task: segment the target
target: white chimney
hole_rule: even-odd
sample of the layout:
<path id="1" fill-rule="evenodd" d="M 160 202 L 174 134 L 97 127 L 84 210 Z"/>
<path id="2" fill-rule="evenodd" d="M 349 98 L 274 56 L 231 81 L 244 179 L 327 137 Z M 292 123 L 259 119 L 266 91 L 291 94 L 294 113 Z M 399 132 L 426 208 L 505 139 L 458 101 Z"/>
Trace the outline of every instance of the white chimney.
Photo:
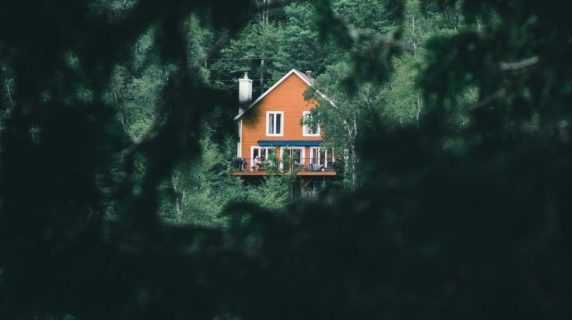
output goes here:
<path id="1" fill-rule="evenodd" d="M 239 78 L 239 113 L 240 113 L 244 112 L 247 106 L 251 103 L 252 99 L 252 80 L 248 78 L 248 75 L 249 74 L 245 73 L 243 78 Z"/>

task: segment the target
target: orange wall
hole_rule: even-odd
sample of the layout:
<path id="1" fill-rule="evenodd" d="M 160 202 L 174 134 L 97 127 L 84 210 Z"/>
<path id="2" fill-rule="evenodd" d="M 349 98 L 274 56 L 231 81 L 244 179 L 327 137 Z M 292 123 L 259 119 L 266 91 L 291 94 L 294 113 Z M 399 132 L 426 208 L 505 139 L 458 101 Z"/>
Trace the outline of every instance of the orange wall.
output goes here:
<path id="1" fill-rule="evenodd" d="M 304 100 L 303 93 L 307 89 L 308 85 L 295 74 L 292 74 L 250 110 L 241 118 L 242 122 L 242 158 L 251 159 L 251 146 L 258 146 L 258 140 L 275 141 L 295 140 L 314 141 L 320 141 L 323 139 L 319 136 L 304 136 L 301 121 L 304 111 L 309 111 L 315 106 L 314 102 Z M 284 112 L 284 119 L 283 136 L 266 136 L 266 111 L 280 111 Z M 310 158 L 309 147 L 306 147 L 304 158 Z"/>

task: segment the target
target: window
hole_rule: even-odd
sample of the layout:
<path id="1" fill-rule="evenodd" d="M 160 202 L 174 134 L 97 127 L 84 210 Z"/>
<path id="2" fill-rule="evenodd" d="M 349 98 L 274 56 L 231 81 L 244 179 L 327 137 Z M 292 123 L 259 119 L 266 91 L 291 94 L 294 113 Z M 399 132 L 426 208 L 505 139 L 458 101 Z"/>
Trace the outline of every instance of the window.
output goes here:
<path id="1" fill-rule="evenodd" d="M 267 136 L 282 136 L 283 134 L 284 118 L 284 113 L 282 112 L 271 111 L 267 112 L 266 121 L 266 125 L 267 131 L 266 129 Z"/>
<path id="2" fill-rule="evenodd" d="M 327 167 L 332 165 L 334 161 L 333 153 L 334 152 L 330 149 L 315 147 L 311 147 L 310 149 L 311 157 L 310 162 L 311 160 L 311 164 L 320 165 L 324 166 L 324 168 L 328 168 Z"/>
<path id="3" fill-rule="evenodd" d="M 285 159 L 294 163 L 303 164 L 304 162 L 304 148 L 300 147 L 284 147 L 281 152 L 283 162 Z"/>
<path id="4" fill-rule="evenodd" d="M 260 157 L 261 164 L 267 165 L 271 165 L 275 160 L 276 162 L 275 152 L 275 148 L 273 147 L 251 147 L 251 158 L 250 163 L 251 171 L 255 166 L 256 160 L 254 160 L 258 157 Z"/>
<path id="5" fill-rule="evenodd" d="M 280 169 L 284 171 L 291 171 L 297 169 L 302 169 L 304 162 L 304 148 L 300 147 L 282 147 L 281 150 L 281 158 Z"/>
<path id="6" fill-rule="evenodd" d="M 263 162 L 275 158 L 275 151 L 274 147 L 252 147 L 252 151 L 251 153 L 253 161 L 255 158 L 259 156 Z"/>
<path id="7" fill-rule="evenodd" d="M 303 114 L 302 122 L 303 126 L 303 136 L 319 136 L 320 134 L 320 129 L 318 125 L 316 124 L 312 124 L 311 112 L 306 110 Z"/>

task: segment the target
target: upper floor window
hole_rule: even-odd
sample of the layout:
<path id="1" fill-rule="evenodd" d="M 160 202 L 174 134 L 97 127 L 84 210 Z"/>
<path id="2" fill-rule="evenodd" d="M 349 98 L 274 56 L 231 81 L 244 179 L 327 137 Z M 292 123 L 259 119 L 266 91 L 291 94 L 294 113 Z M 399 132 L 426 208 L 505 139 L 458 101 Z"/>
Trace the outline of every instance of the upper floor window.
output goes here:
<path id="1" fill-rule="evenodd" d="M 303 114 L 302 125 L 303 123 L 303 136 L 319 136 L 320 134 L 320 129 L 318 125 L 318 124 L 312 122 L 311 113 L 310 111 L 305 111 Z"/>
<path id="2" fill-rule="evenodd" d="M 284 119 L 284 112 L 272 111 L 268 111 L 266 117 L 266 134 L 269 136 L 281 136 L 283 135 Z"/>

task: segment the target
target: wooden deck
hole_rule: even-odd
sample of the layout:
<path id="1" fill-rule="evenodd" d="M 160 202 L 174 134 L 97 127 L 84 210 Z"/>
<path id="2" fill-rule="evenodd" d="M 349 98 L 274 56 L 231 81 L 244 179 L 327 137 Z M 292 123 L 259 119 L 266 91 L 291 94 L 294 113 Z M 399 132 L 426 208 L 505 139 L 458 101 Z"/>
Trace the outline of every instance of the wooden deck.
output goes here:
<path id="1" fill-rule="evenodd" d="M 292 172 L 280 173 L 272 172 L 268 172 L 263 170 L 258 172 L 250 171 L 237 171 L 232 174 L 235 176 L 256 176 L 277 175 L 288 175 L 293 174 Z M 302 170 L 293 173 L 299 176 L 336 176 L 336 171 L 331 170 L 321 171 L 313 171 Z"/>

